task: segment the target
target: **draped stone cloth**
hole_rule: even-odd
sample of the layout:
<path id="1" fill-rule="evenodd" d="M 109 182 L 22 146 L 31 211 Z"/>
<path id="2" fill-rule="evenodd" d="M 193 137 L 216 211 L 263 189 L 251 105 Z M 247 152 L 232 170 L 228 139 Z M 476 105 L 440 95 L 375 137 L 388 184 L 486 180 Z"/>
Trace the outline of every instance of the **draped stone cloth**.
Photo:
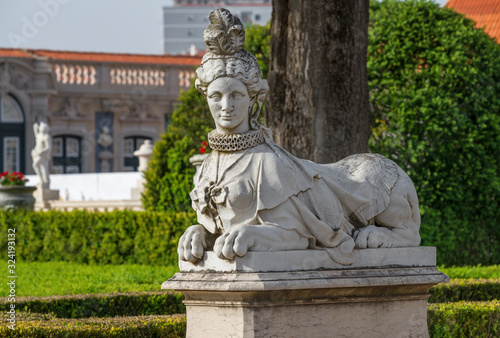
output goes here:
<path id="1" fill-rule="evenodd" d="M 398 167 L 394 162 L 380 155 L 372 154 L 364 154 L 354 155 L 335 163 L 323 165 L 297 158 L 269 140 L 251 148 L 232 152 L 212 151 L 203 164 L 194 189 L 190 194 L 193 207 L 197 211 L 198 222 L 212 234 L 225 232 L 237 225 L 254 225 L 265 224 L 296 232 L 309 241 L 309 248 L 325 249 L 336 263 L 350 265 L 354 259 L 352 252 L 354 245 L 352 234 L 355 229 L 372 223 L 374 217 L 383 211 L 389 203 L 390 193 L 398 178 Z"/>

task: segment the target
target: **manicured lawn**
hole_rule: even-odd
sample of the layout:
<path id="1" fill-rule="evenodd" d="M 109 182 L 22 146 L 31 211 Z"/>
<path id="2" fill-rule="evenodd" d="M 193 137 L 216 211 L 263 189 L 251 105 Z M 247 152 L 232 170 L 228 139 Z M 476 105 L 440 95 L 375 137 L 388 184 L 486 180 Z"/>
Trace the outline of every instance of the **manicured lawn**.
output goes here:
<path id="1" fill-rule="evenodd" d="M 500 265 L 483 266 L 479 265 L 477 266 L 455 267 L 438 267 L 439 271 L 440 271 L 446 274 L 452 279 L 500 279 Z"/>
<path id="2" fill-rule="evenodd" d="M 163 267 L 136 265 L 88 265 L 64 262 L 36 262 L 24 263 L 18 261 L 16 265 L 17 280 L 16 285 L 16 296 L 42 296 L 124 292 L 145 291 L 160 291 L 161 283 L 173 276 L 178 270 L 178 266 L 167 266 Z M 7 271 L 7 261 L 0 261 L 1 270 Z M 2 282 L 1 293 L 7 295 L 7 284 Z"/>

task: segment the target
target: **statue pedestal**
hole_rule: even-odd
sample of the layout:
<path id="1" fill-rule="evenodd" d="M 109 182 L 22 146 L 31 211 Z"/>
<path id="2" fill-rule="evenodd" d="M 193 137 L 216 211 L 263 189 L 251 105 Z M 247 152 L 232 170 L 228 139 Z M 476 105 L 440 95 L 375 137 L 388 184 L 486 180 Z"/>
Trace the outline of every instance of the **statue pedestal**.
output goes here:
<path id="1" fill-rule="evenodd" d="M 34 191 L 33 196 L 36 200 L 35 204 L 35 208 L 38 209 L 44 209 L 49 207 L 48 201 L 55 200 L 59 200 L 60 195 L 59 194 L 59 190 L 56 190 L 44 189 L 40 187 L 38 189 Z"/>
<path id="2" fill-rule="evenodd" d="M 146 182 L 146 181 L 143 176 L 141 178 L 137 180 L 137 184 L 136 186 L 137 187 L 131 188 L 131 199 L 134 200 L 141 200 L 142 194 L 144 191 L 144 186 Z"/>
<path id="3" fill-rule="evenodd" d="M 341 266 L 330 260 L 324 269 L 315 268 L 328 260 L 323 250 L 315 250 L 280 252 L 254 252 L 230 262 L 220 260 L 211 252 L 206 253 L 203 263 L 205 272 L 197 271 L 200 267 L 187 263 L 181 263 L 181 272 L 162 285 L 162 289 L 172 289 L 184 293 L 187 312 L 187 337 L 194 337 L 331 337 L 335 336 L 350 337 L 427 337 L 427 303 L 429 286 L 449 281 L 448 277 L 435 268 L 435 248 L 425 247 L 410 248 L 355 250 L 356 264 L 348 267 Z M 287 264 L 289 271 L 283 271 Z M 366 267 L 358 266 L 364 263 Z"/>

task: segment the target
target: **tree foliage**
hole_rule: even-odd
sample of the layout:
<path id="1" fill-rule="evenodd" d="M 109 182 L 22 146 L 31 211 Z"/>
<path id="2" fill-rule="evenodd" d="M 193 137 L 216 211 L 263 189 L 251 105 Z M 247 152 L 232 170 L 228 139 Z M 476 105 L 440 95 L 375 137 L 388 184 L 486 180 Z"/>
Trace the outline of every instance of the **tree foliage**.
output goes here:
<path id="1" fill-rule="evenodd" d="M 152 157 L 148 169 L 145 173 L 146 184 L 142 200 L 145 209 L 155 211 L 187 211 L 192 210 L 189 193 L 193 188 L 192 180 L 196 169 L 189 162 L 189 158 L 198 153 L 202 142 L 207 140 L 207 135 L 215 126 L 205 99 L 192 85 L 189 90 L 181 93 L 179 97 L 179 102 L 172 116 L 167 130 L 155 144 Z M 264 77 L 267 76 L 267 66 L 269 58 L 269 23 L 265 26 L 251 25 L 246 28 L 246 39 L 244 48 L 255 54 L 259 63 L 263 69 Z"/>
<path id="2" fill-rule="evenodd" d="M 386 0 L 380 3 L 375 1 L 371 2 L 371 21 L 369 33 L 368 72 L 372 112 L 372 136 L 370 140 L 370 149 L 394 159 L 409 174 L 416 186 L 421 206 L 423 245 L 437 245 L 439 260 L 448 265 L 491 264 L 500 262 L 500 204 L 500 46 L 482 31 L 473 28 L 473 22 L 451 10 L 426 1 L 405 1 Z"/>

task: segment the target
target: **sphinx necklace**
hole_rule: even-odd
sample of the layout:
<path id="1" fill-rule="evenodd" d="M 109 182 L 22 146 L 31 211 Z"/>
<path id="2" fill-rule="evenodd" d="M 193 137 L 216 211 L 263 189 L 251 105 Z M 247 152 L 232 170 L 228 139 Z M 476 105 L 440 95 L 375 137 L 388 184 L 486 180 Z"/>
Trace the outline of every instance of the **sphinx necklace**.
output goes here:
<path id="1" fill-rule="evenodd" d="M 210 147 L 214 150 L 229 152 L 237 151 L 246 149 L 251 148 L 265 142 L 264 134 L 261 128 L 256 130 L 251 130 L 247 132 L 239 134 L 224 134 L 218 133 L 216 130 L 212 130 L 208 135 L 208 140 Z"/>

